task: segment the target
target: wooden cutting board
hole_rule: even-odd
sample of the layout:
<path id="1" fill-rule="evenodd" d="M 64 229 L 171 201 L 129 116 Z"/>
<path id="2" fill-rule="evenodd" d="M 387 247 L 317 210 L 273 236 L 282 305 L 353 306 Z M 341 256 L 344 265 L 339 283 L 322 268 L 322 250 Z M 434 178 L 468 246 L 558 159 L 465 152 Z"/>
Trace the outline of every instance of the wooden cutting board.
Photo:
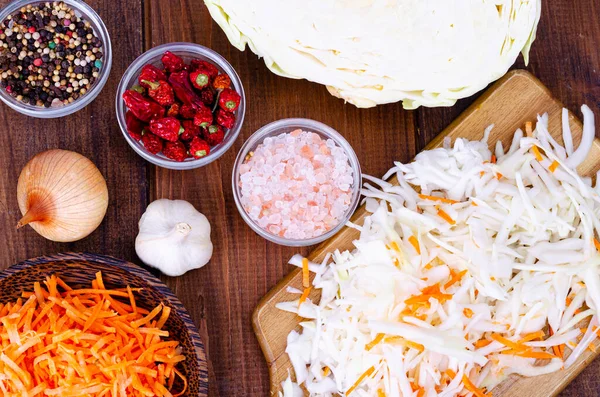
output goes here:
<path id="1" fill-rule="evenodd" d="M 557 140 L 561 143 L 561 119 L 562 105 L 537 78 L 523 70 L 516 70 L 507 74 L 490 88 L 459 117 L 425 148 L 430 149 L 441 146 L 444 138 L 449 137 L 453 140 L 460 137 L 472 140 L 481 139 L 484 129 L 491 124 L 495 124 L 489 140 L 492 144 L 501 139 L 506 149 L 510 144 L 516 128 L 523 128 L 526 121 L 536 121 L 537 114 L 549 113 L 549 130 Z M 288 285 L 302 290 L 301 273 L 300 269 L 295 268 L 292 272 L 276 285 L 259 303 L 253 314 L 253 327 L 269 367 L 271 383 L 271 395 L 276 395 L 289 372 L 293 377 L 293 369 L 285 351 L 287 335 L 294 329 L 299 329 L 301 318 L 294 314 L 282 311 L 275 307 L 276 303 L 295 300 L 298 296 L 285 292 Z M 534 378 L 510 377 L 493 390 L 494 397 L 547 397 L 556 395 L 598 355 L 588 350 L 574 366 L 560 372 Z M 345 228 L 335 236 L 322 244 L 308 256 L 310 260 L 320 262 L 326 253 L 338 249 L 342 250 L 353 249 L 352 241 L 358 237 L 358 232 L 353 229 Z M 592 176 L 600 169 L 600 142 L 597 138 L 587 159 L 578 169 L 581 175 Z M 579 144 L 582 131 L 582 123 L 575 117 L 570 114 L 570 123 L 575 145 Z M 352 221 L 361 224 L 366 212 L 365 207 L 360 207 L 353 216 Z M 314 290 L 309 297 L 314 301 L 319 301 L 319 290 Z"/>

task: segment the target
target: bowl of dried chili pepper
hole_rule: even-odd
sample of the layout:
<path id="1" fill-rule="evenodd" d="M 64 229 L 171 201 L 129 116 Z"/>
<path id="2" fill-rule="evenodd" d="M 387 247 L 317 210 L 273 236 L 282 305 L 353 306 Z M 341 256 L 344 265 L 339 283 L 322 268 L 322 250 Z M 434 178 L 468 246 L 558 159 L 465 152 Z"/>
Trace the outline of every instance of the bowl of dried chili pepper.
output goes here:
<path id="1" fill-rule="evenodd" d="M 144 53 L 131 64 L 122 78 L 117 91 L 116 110 L 118 121 L 124 136 L 131 147 L 146 160 L 161 167 L 179 170 L 198 168 L 208 164 L 223 155 L 233 144 L 239 135 L 244 120 L 245 108 L 245 97 L 243 87 L 238 75 L 227 60 L 211 49 L 192 43 L 169 43 L 154 48 Z"/>

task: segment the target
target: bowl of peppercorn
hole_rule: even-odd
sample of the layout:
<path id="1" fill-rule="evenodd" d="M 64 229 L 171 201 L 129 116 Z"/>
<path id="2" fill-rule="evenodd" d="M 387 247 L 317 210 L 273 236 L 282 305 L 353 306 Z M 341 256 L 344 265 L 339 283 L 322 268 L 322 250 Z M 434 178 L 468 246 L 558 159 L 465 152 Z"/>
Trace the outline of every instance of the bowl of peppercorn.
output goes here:
<path id="1" fill-rule="evenodd" d="M 180 170 L 194 169 L 208 164 L 220 157 L 231 147 L 239 135 L 244 120 L 245 108 L 245 99 L 243 87 L 238 75 L 226 59 L 211 49 L 192 43 L 169 43 L 151 49 L 136 59 L 126 71 L 117 89 L 116 110 L 118 121 L 124 136 L 131 147 L 142 157 L 152 163 L 165 168 Z"/>
<path id="2" fill-rule="evenodd" d="M 33 2 L 29 0 L 18 0 L 11 3 L 0 11 L 0 100 L 18 112 L 34 117 L 43 118 L 54 118 L 69 115 L 83 108 L 95 99 L 107 81 L 111 67 L 111 47 L 109 34 L 102 20 L 94 10 L 81 0 L 65 0 L 58 2 Z"/>

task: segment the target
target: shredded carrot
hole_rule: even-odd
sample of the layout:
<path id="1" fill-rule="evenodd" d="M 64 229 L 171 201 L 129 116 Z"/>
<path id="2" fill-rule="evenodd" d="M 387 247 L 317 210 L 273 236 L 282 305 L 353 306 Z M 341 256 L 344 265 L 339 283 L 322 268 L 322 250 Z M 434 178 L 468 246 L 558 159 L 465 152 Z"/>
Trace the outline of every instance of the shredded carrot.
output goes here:
<path id="1" fill-rule="evenodd" d="M 401 251 L 396 241 L 392 241 L 390 244 L 390 248 L 397 252 L 400 252 Z"/>
<path id="2" fill-rule="evenodd" d="M 422 254 L 421 253 L 421 251 L 419 243 L 417 239 L 414 235 L 411 235 L 408 239 L 408 240 L 415 249 L 418 255 Z"/>
<path id="3" fill-rule="evenodd" d="M 482 177 L 485 175 L 485 171 L 480 171 L 479 176 Z"/>
<path id="4" fill-rule="evenodd" d="M 346 392 L 346 396 L 349 396 L 364 380 L 366 378 L 370 376 L 374 373 L 375 369 L 373 366 L 372 366 L 363 373 L 357 380 Z"/>
<path id="5" fill-rule="evenodd" d="M 433 196 L 429 195 L 419 194 L 419 198 L 423 200 L 437 201 L 448 204 L 456 204 L 460 202 L 458 201 L 449 199 L 441 197 Z"/>
<path id="6" fill-rule="evenodd" d="M 493 341 L 485 339 L 480 339 L 474 343 L 474 345 L 476 348 L 480 348 L 484 347 L 488 345 Z"/>
<path id="7" fill-rule="evenodd" d="M 365 349 L 366 351 L 370 351 L 372 348 L 383 340 L 385 335 L 382 333 L 380 333 L 376 335 L 376 336 L 373 340 L 366 345 L 365 344 Z"/>
<path id="8" fill-rule="evenodd" d="M 600 243 L 595 237 L 593 240 L 595 248 L 599 251 L 600 251 Z"/>
<path id="9" fill-rule="evenodd" d="M 465 308 L 464 310 L 463 308 L 463 314 L 468 318 L 472 318 L 474 314 L 473 310 L 469 308 Z"/>
<path id="10" fill-rule="evenodd" d="M 490 162 L 494 164 L 497 162 L 497 159 L 495 155 L 493 154 L 492 153 L 491 160 Z"/>
<path id="11" fill-rule="evenodd" d="M 309 294 L 312 289 L 312 287 L 307 287 L 309 288 L 305 288 L 299 300 L 299 307 L 305 302 L 308 297 Z"/>
<path id="12" fill-rule="evenodd" d="M 445 373 L 448 377 L 452 379 L 456 377 L 456 373 L 451 369 L 447 368 L 449 369 L 446 369 Z"/>
<path id="13" fill-rule="evenodd" d="M 514 349 L 516 350 L 510 349 L 512 350 L 502 351 L 501 354 L 507 354 L 530 358 L 541 359 L 548 359 L 557 358 L 556 356 L 547 352 L 534 351 L 527 349 L 528 350 Z"/>
<path id="14" fill-rule="evenodd" d="M 443 210 L 440 208 L 438 208 L 437 215 L 439 216 L 447 222 L 452 225 L 455 225 L 456 222 Z"/>
<path id="15" fill-rule="evenodd" d="M 537 161 L 540 162 L 544 159 L 543 158 L 540 152 L 538 147 L 536 146 L 532 146 L 532 148 L 531 148 Z"/>
<path id="16" fill-rule="evenodd" d="M 598 352 L 597 351 L 596 346 L 592 343 L 591 342 L 588 346 L 588 349 L 594 353 Z"/>
<path id="17" fill-rule="evenodd" d="M 377 397 L 386 397 L 386 395 L 383 389 L 378 389 L 377 392 Z"/>
<path id="18" fill-rule="evenodd" d="M 470 380 L 466 374 L 464 374 L 462 379 L 465 389 L 472 393 L 473 393 L 474 396 L 479 397 L 488 397 L 491 396 L 487 394 L 482 390 L 476 387 Z"/>
<path id="19" fill-rule="evenodd" d="M 421 388 L 418 389 L 418 392 L 416 397 L 424 397 L 425 395 L 425 389 L 421 387 Z"/>
<path id="20" fill-rule="evenodd" d="M 552 173 L 553 172 L 557 169 L 559 165 L 558 161 L 554 160 L 549 167 L 549 169 Z"/>
<path id="21" fill-rule="evenodd" d="M 499 181 L 503 176 L 504 175 L 498 172 L 496 173 L 496 177 Z"/>
<path id="22" fill-rule="evenodd" d="M 455 272 L 452 268 L 450 271 L 451 275 L 451 279 L 444 285 L 444 289 L 448 289 L 449 288 L 454 284 L 462 279 L 463 276 L 467 273 L 466 269 L 459 272 Z"/>
<path id="23" fill-rule="evenodd" d="M 304 288 L 308 288 L 310 287 L 309 268 L 309 262 L 307 258 L 303 258 L 302 261 L 302 284 Z"/>
<path id="24" fill-rule="evenodd" d="M 543 340 L 544 336 L 545 338 L 545 334 L 541 329 L 540 331 L 534 332 L 526 335 L 516 343 L 521 344 L 522 344 L 526 342 L 532 341 L 536 339 Z"/>
<path id="25" fill-rule="evenodd" d="M 330 368 L 326 366 L 322 370 L 323 376 L 328 376 L 331 372 Z"/>
<path id="26" fill-rule="evenodd" d="M 495 333 L 491 335 L 492 339 L 499 342 L 508 347 L 515 350 L 522 350 L 526 349 L 526 347 L 510 340 L 498 334 Z"/>
<path id="27" fill-rule="evenodd" d="M 170 309 L 162 304 L 150 311 L 138 306 L 134 293 L 140 289 L 106 289 L 101 273 L 97 273 L 90 288 L 74 289 L 56 276 L 47 277 L 44 283 L 33 283 L 33 291 L 23 294 L 26 300 L 21 299 L 0 305 L 0 374 L 5 374 L 0 383 L 0 395 L 28 395 L 109 397 L 124 396 L 138 397 L 147 396 L 181 396 L 187 391 L 187 379 L 176 367 L 187 358 L 180 353 L 179 342 L 161 339 L 169 335 L 168 331 L 162 329 L 170 314 Z M 173 387 L 176 383 L 181 392 L 174 394 Z"/>

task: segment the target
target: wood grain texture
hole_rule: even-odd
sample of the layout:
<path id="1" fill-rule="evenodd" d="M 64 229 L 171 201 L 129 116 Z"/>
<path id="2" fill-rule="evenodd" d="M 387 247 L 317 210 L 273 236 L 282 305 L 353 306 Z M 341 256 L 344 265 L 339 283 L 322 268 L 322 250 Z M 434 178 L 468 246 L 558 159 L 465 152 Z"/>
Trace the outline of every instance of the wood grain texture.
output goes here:
<path id="1" fill-rule="evenodd" d="M 137 230 L 137 222 L 147 204 L 147 193 L 146 164 L 127 145 L 116 122 L 114 106 L 116 87 L 127 66 L 142 49 L 141 27 L 142 23 L 141 3 L 137 2 L 115 2 L 111 0 L 89 0 L 90 4 L 104 20 L 112 39 L 114 59 L 110 76 L 103 90 L 93 102 L 78 112 L 60 119 L 36 119 L 22 115 L 0 103 L 0 236 L 3 245 L 0 251 L 0 269 L 27 258 L 63 251 L 89 251 L 106 253 L 132 261 L 135 257 L 133 245 Z M 75 151 L 87 157 L 97 166 L 107 182 L 109 193 L 109 203 L 107 215 L 99 228 L 88 237 L 78 242 L 66 244 L 54 243 L 44 239 L 30 227 L 14 229 L 21 216 L 16 198 L 17 181 L 22 168 L 36 153 L 55 148 Z M 9 1 L 0 0 L 0 5 L 4 7 Z"/>
<path id="2" fill-rule="evenodd" d="M 474 140 L 481 139 L 484 130 L 490 123 L 495 125 L 489 139 L 492 151 L 497 140 L 502 141 L 505 148 L 509 147 L 515 130 L 523 127 L 526 121 L 534 121 L 537 114 L 549 113 L 549 131 L 560 142 L 562 134 L 561 117 L 563 105 L 553 98 L 550 92 L 533 75 L 521 70 L 511 72 L 491 87 L 460 116 L 425 147 L 429 149 L 442 146 L 443 140 L 448 137 L 453 141 L 459 137 Z M 283 312 L 275 307 L 278 303 L 296 300 L 297 296 L 286 291 L 288 286 L 302 290 L 302 277 L 300 269 L 295 269 L 261 300 L 253 315 L 253 326 L 269 367 L 271 379 L 271 395 L 275 395 L 280 389 L 281 384 L 293 370 L 288 356 L 285 352 L 287 336 L 294 329 L 299 330 L 302 319 L 295 314 Z M 511 377 L 494 389 L 493 394 L 498 397 L 538 397 L 555 396 L 597 355 L 587 351 L 576 364 L 563 372 L 536 378 Z M 325 242 L 309 255 L 309 259 L 318 262 L 322 261 L 326 253 L 335 251 L 353 249 L 353 242 L 360 233 L 354 229 L 345 228 L 330 240 Z M 593 176 L 600 168 L 600 140 L 596 140 L 590 153 L 579 169 L 580 175 Z M 571 126 L 575 145 L 581 140 L 582 127 L 581 122 L 571 115 Z M 358 209 L 353 217 L 354 222 L 360 224 L 368 214 L 363 205 Z M 314 301 L 319 301 L 319 290 L 314 290 L 309 296 Z"/>
<path id="3" fill-rule="evenodd" d="M 397 104 L 361 110 L 329 96 L 323 87 L 304 81 L 291 80 L 273 75 L 256 56 L 248 51 L 241 53 L 229 44 L 224 34 L 212 20 L 201 0 L 86 0 L 104 19 L 112 38 L 114 59 L 111 75 L 102 93 L 86 109 L 60 120 L 37 120 L 22 116 L 0 103 L 0 240 L 0 269 L 23 259 L 67 250 L 100 252 L 140 263 L 135 254 L 134 245 L 138 219 L 149 201 L 161 197 L 187 199 L 207 215 L 213 226 L 215 257 L 206 267 L 176 279 L 163 278 L 186 306 L 199 329 L 211 360 L 209 396 L 266 396 L 269 389 L 268 369 L 252 330 L 250 316 L 259 299 L 290 271 L 286 260 L 299 250 L 276 246 L 255 235 L 239 216 L 233 202 L 230 181 L 233 160 L 243 141 L 260 126 L 283 117 L 309 117 L 327 123 L 345 135 L 357 152 L 364 172 L 373 175 L 382 175 L 394 160 L 408 161 L 474 101 L 477 96 L 459 101 L 454 107 L 405 111 Z M 206 168 L 188 172 L 159 170 L 146 163 L 131 150 L 121 135 L 114 114 L 114 96 L 118 82 L 129 63 L 146 49 L 158 44 L 180 40 L 196 42 L 213 48 L 229 60 L 241 76 L 249 99 L 245 125 L 237 142 L 223 158 Z M 103 224 L 89 237 L 72 245 L 47 242 L 30 229 L 17 231 L 13 228 L 20 215 L 16 201 L 16 183 L 20 170 L 35 153 L 51 148 L 60 148 L 78 151 L 93 160 L 107 179 L 110 199 L 108 213 Z M 544 3 L 538 37 L 533 47 L 529 67 L 559 99 L 574 111 L 584 102 L 596 107 L 600 104 L 600 24 L 598 0 L 554 0 Z M 564 397 L 597 397 L 600 386 L 600 362 L 595 362 L 563 392 Z M 9 0 L 0 0 L 1 7 Z"/>

